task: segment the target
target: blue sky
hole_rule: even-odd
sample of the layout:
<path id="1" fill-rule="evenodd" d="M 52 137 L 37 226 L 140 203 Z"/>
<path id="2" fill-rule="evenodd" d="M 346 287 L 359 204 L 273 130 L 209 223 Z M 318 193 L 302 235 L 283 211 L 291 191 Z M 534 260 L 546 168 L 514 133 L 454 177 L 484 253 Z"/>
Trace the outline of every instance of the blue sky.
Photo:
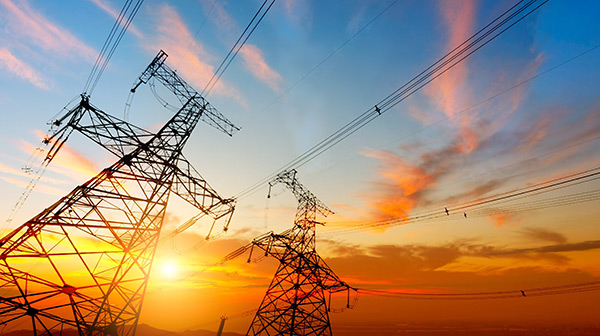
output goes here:
<path id="1" fill-rule="evenodd" d="M 299 170 L 299 179 L 337 213 L 331 222 L 387 220 L 503 192 L 599 166 L 600 102 L 598 97 L 600 38 L 599 4 L 595 1 L 551 1 L 449 72 Z M 201 123 L 185 148 L 185 154 L 221 196 L 233 196 L 273 172 L 388 95 L 512 5 L 516 1 L 398 1 L 302 81 L 296 83 L 392 3 L 388 1 L 287 1 L 277 1 L 207 99 L 242 130 L 231 138 Z M 0 105 L 2 116 L 0 183 L 3 191 L 2 214 L 9 214 L 29 179 L 20 170 L 47 129 L 46 122 L 73 98 L 79 95 L 121 4 L 110 0 L 68 1 L 30 1 L 0 0 Z M 120 118 L 132 84 L 161 47 L 170 55 L 166 63 L 200 91 L 260 5 L 259 1 L 156 1 L 146 1 L 115 53 L 91 98 L 91 103 Z M 363 233 L 336 236 L 323 229 L 323 253 L 338 262 L 342 275 L 375 285 L 370 275 L 351 271 L 345 258 L 354 255 L 387 258 L 380 246 L 459 246 L 464 253 L 466 241 L 497 248 L 536 247 L 545 244 L 577 243 L 599 239 L 597 201 L 509 215 L 478 217 L 467 223 L 456 218 Z M 116 159 L 81 136 L 74 134 L 13 222 L 1 227 L 7 229 L 21 223 Z M 463 254 L 438 267 L 440 272 L 481 272 L 492 269 L 503 276 L 531 266 L 556 277 L 558 283 L 600 277 L 600 270 L 591 261 L 598 258 L 598 247 L 581 254 L 563 252 L 561 261 L 540 258 L 492 259 Z M 296 201 L 281 189 L 267 202 L 267 187 L 239 201 L 229 235 L 225 236 L 231 248 L 267 230 L 282 231 L 291 225 Z M 161 107 L 147 86 L 138 90 L 127 118 L 140 127 L 155 130 L 173 113 Z M 171 229 L 195 213 L 175 201 L 165 226 Z M 599 189 L 597 180 L 555 193 L 555 197 Z M 207 233 L 207 227 L 194 227 L 180 243 Z M 405 282 L 389 278 L 389 286 L 417 286 L 418 280 Z M 159 95 L 174 103 L 168 91 L 159 88 Z M 494 97 L 524 80 L 528 83 Z M 581 272 L 571 278 L 563 275 L 574 270 Z M 269 271 L 263 271 L 263 282 L 268 282 Z"/>

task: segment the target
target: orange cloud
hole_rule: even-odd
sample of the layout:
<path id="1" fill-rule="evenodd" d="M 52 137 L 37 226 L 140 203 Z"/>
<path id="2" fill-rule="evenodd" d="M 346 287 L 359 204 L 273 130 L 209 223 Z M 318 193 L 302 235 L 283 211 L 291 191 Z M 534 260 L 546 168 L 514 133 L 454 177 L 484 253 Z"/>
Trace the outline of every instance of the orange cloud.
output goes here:
<path id="1" fill-rule="evenodd" d="M 82 175 L 82 177 L 88 178 L 94 176 L 100 172 L 99 163 L 91 161 L 75 150 L 71 148 L 68 144 L 64 144 L 61 148 L 59 152 L 50 164 L 49 169 L 70 177 L 75 173 Z M 38 149 L 34 146 L 28 143 L 22 143 L 22 149 L 26 152 L 35 154 Z M 36 130 L 35 133 L 43 139 L 44 135 L 41 131 Z"/>
<path id="2" fill-rule="evenodd" d="M 119 15 L 119 13 L 111 7 L 108 3 L 103 0 L 88 0 L 93 3 L 98 7 L 107 13 L 112 17 L 116 19 L 118 19 Z M 136 27 L 132 24 L 130 24 L 128 28 L 128 30 L 139 38 L 142 38 L 143 36 Z"/>
<path id="3" fill-rule="evenodd" d="M 271 68 L 264 59 L 263 53 L 256 45 L 245 44 L 239 52 L 244 61 L 244 66 L 254 77 L 263 82 L 276 92 L 280 92 L 280 84 L 282 81 L 281 75 Z M 234 18 L 230 15 L 222 4 L 215 2 L 211 4 L 207 2 L 203 4 L 205 13 L 208 13 L 211 20 L 221 31 L 221 35 L 227 37 L 222 39 L 226 45 L 230 45 L 237 37 L 237 35 L 241 30 Z"/>
<path id="4" fill-rule="evenodd" d="M 503 225 L 506 221 L 507 218 L 506 215 L 502 214 L 492 214 L 491 217 L 495 222 L 497 227 L 499 227 Z"/>
<path id="5" fill-rule="evenodd" d="M 38 185 L 35 190 L 39 193 L 42 193 L 55 196 L 61 196 L 65 194 L 65 190 L 60 189 L 52 187 L 45 185 Z M 0 180 L 2 180 L 6 182 L 17 186 L 21 188 L 25 189 L 30 187 L 29 182 L 24 182 L 24 181 L 8 177 L 0 176 Z"/>
<path id="6" fill-rule="evenodd" d="M 462 113 L 457 116 L 453 116 L 465 106 L 464 102 L 469 101 L 466 83 L 468 75 L 468 71 L 467 62 L 464 61 L 459 63 L 450 71 L 439 77 L 423 90 L 432 99 L 434 99 L 439 108 L 444 114 L 452 119 L 459 129 L 459 136 L 461 143 L 459 147 L 463 152 L 468 153 L 472 151 L 478 146 L 479 140 L 479 135 L 472 130 L 471 125 L 474 120 L 474 116 Z M 475 10 L 475 4 L 471 1 L 464 1 L 459 5 L 453 2 L 441 1 L 441 7 L 442 15 L 449 31 L 449 39 L 445 49 L 449 51 L 459 45 L 465 40 L 472 35 L 473 29 Z"/>
<path id="7" fill-rule="evenodd" d="M 10 72 L 28 81 L 32 84 L 42 89 L 46 90 L 50 89 L 48 85 L 41 75 L 34 69 L 30 66 L 22 61 L 16 58 L 8 49 L 4 48 L 0 48 L 0 67 L 4 67 Z"/>
<path id="8" fill-rule="evenodd" d="M 148 41 L 148 48 L 154 52 L 159 49 L 163 49 L 175 63 L 175 67 L 182 76 L 198 89 L 203 88 L 206 86 L 214 74 L 214 67 L 206 63 L 214 58 L 205 51 L 203 46 L 196 42 L 194 38 L 175 9 L 167 5 L 163 5 L 158 10 L 160 21 L 157 26 L 158 36 L 153 36 L 151 41 Z M 236 99 L 240 104 L 246 105 L 236 89 L 220 80 L 213 87 L 212 92 L 230 97 Z"/>
<path id="9" fill-rule="evenodd" d="M 548 130 L 551 122 L 550 118 L 544 118 L 539 120 L 537 124 L 533 127 L 531 132 L 526 135 L 525 142 L 525 146 L 529 149 L 533 148 L 537 144 L 544 139 L 545 139 L 548 134 Z"/>
<path id="10" fill-rule="evenodd" d="M 27 173 L 21 169 L 16 169 L 8 166 L 4 164 L 0 163 L 0 172 L 18 176 L 23 177 L 31 178 L 31 175 Z M 67 182 L 60 180 L 56 179 L 47 177 L 42 177 L 42 181 L 47 182 L 53 184 L 64 184 Z"/>
<path id="11" fill-rule="evenodd" d="M 433 177 L 421 167 L 412 165 L 407 162 L 397 155 L 388 151 L 376 151 L 378 152 L 364 153 L 365 156 L 379 159 L 381 164 L 378 170 L 379 175 L 383 178 L 384 182 L 378 187 L 377 191 L 378 195 L 374 197 L 370 197 L 371 206 L 376 210 L 375 217 L 379 219 L 401 218 L 406 219 L 409 213 L 421 197 L 420 191 L 436 184 Z"/>
<path id="12" fill-rule="evenodd" d="M 65 30 L 53 24 L 42 15 L 32 10 L 26 1 L 19 2 L 18 6 L 14 4 L 11 0 L 0 0 L 0 4 L 4 6 L 6 10 L 4 15 L 6 19 L 11 24 L 9 26 L 15 35 L 21 35 L 27 39 L 45 50 L 49 50 L 64 56 L 72 56 L 76 55 L 82 57 L 91 62 L 95 59 L 97 52 L 87 45 Z"/>
<path id="13" fill-rule="evenodd" d="M 94 176 L 100 172 L 97 163 L 87 159 L 81 154 L 73 149 L 66 145 L 63 145 L 58 156 L 50 163 L 56 167 L 66 168 L 72 171 L 78 172 L 89 177 Z"/>
<path id="14" fill-rule="evenodd" d="M 268 85 L 272 89 L 277 92 L 281 91 L 279 85 L 283 78 L 267 64 L 261 51 L 257 46 L 246 44 L 240 51 L 241 55 L 244 59 L 246 68 L 258 79 Z"/>

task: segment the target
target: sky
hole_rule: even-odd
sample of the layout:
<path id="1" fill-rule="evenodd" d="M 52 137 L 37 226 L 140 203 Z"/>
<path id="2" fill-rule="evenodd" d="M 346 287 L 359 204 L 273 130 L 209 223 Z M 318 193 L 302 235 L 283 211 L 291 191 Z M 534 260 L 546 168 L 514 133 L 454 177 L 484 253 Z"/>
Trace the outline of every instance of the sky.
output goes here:
<path id="1" fill-rule="evenodd" d="M 334 212 L 317 231 L 317 250 L 341 279 L 358 288 L 425 293 L 468 293 L 537 288 L 600 280 L 600 204 L 596 196 L 570 205 L 566 200 L 598 192 L 600 181 L 591 179 L 577 185 L 489 206 L 478 212 L 452 213 L 429 220 L 404 220 L 429 210 L 444 214 L 444 208 L 600 167 L 600 65 L 599 4 L 595 1 L 555 1 L 551 1 L 435 80 L 334 147 L 298 169 L 298 179 Z M 198 124 L 183 153 L 217 192 L 226 197 L 236 195 L 272 173 L 380 101 L 510 7 L 516 1 L 315 1 L 277 0 L 206 99 L 242 130 L 230 137 L 205 124 Z M 0 108 L 2 112 L 0 166 L 2 233 L 19 225 L 118 159 L 79 134 L 73 134 L 18 212 L 12 211 L 31 178 L 21 167 L 40 161 L 36 150 L 48 128 L 47 123 L 81 92 L 122 3 L 113 0 L 61 1 L 0 0 Z M 140 322 L 175 331 L 199 328 L 217 330 L 220 315 L 230 316 L 225 330 L 245 332 L 278 264 L 269 258 L 248 263 L 245 256 L 219 267 L 206 267 L 264 232 L 281 232 L 292 226 L 297 201 L 283 186 L 276 186 L 268 200 L 266 185 L 239 200 L 228 232 L 206 242 L 207 226 L 201 223 L 159 246 Z M 139 88 L 127 113 L 125 107 L 131 85 L 161 48 L 168 54 L 167 64 L 201 92 L 262 1 L 145 1 L 89 99 L 104 111 L 148 130 L 158 130 L 173 112 L 163 107 L 146 85 Z M 517 323 L 548 325 L 597 325 L 600 293 L 593 292 L 499 300 L 416 300 L 364 295 L 358 293 L 353 309 L 344 309 L 346 297 L 335 297 L 331 319 L 334 332 L 356 327 L 371 332 L 408 323 Z M 196 213 L 185 202 L 172 197 L 162 230 L 170 231 Z M 402 224 L 359 230 L 353 228 L 388 219 L 402 219 Z M 157 88 L 160 98 L 175 103 L 167 90 Z M 548 208 L 538 206 L 546 199 L 554 200 Z"/>

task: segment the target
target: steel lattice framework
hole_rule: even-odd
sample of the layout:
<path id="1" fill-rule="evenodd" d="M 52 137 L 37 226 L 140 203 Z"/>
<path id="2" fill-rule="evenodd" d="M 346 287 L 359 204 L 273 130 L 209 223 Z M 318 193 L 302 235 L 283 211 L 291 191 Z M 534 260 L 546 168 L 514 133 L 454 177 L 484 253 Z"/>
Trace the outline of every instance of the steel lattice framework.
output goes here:
<path id="1" fill-rule="evenodd" d="M 0 328 L 29 325 L 36 335 L 60 335 L 67 329 L 77 329 L 80 335 L 134 335 L 169 197 L 174 193 L 196 207 L 201 212 L 192 222 L 204 215 L 224 220 L 226 229 L 234 210 L 234 201 L 219 196 L 182 155 L 182 149 L 200 119 L 230 135 L 239 130 L 164 63 L 167 56 L 162 50 L 144 72 L 132 91 L 154 75 L 179 98 L 183 106 L 158 132 L 152 133 L 114 117 L 91 105 L 88 97 L 83 96 L 79 104 L 53 123 L 57 129 L 45 142 L 52 144 L 45 161 L 49 162 L 75 129 L 119 157 L 118 161 L 69 193 L 0 240 Z"/>
<path id="2" fill-rule="evenodd" d="M 254 247 L 261 249 L 265 254 L 275 257 L 280 263 L 271 283 L 247 333 L 249 335 L 332 335 L 329 317 L 331 300 L 327 301 L 326 292 L 350 291 L 351 287 L 337 277 L 315 250 L 315 225 L 320 223 L 316 221 L 317 212 L 325 216 L 333 212 L 319 200 L 297 180 L 295 170 L 289 170 L 278 174 L 270 184 L 283 183 L 288 187 L 299 201 L 293 228 L 276 235 L 271 232 L 257 238 L 251 243 L 230 254 L 225 259 L 232 259 L 250 249 L 250 260 Z"/>

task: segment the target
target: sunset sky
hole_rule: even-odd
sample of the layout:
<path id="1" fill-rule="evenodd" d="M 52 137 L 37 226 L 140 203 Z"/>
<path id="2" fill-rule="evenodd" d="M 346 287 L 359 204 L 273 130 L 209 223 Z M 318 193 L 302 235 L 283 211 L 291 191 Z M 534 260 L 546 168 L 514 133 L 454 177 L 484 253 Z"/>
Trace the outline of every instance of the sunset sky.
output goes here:
<path id="1" fill-rule="evenodd" d="M 600 167 L 600 2 L 552 0 L 448 72 L 298 170 L 298 179 L 335 212 L 317 230 L 317 250 L 341 279 L 358 288 L 419 293 L 459 293 L 516 290 L 600 281 L 600 181 L 595 179 L 547 193 L 491 205 L 474 212 L 444 214 L 444 208 Z M 274 172 L 386 97 L 513 5 L 517 1 L 318 1 L 278 0 L 273 6 L 206 99 L 242 130 L 230 137 L 200 122 L 183 152 L 215 190 L 225 197 L 234 196 Z M 80 134 L 73 134 L 10 224 L 5 222 L 32 177 L 21 169 L 31 161 L 49 125 L 45 124 L 82 91 L 88 75 L 122 5 L 117 0 L 60 1 L 0 0 L 0 102 L 1 116 L 0 188 L 3 192 L 1 233 L 18 226 L 118 159 Z M 220 315 L 231 316 L 225 330 L 244 333 L 260 303 L 278 264 L 269 258 L 246 264 L 246 255 L 224 265 L 207 267 L 262 233 L 291 228 L 297 203 L 292 194 L 278 184 L 268 200 L 265 185 L 239 200 L 228 232 L 207 242 L 208 225 L 201 223 L 159 246 L 140 322 L 168 330 L 217 329 Z M 111 60 L 89 101 L 100 109 L 154 132 L 174 113 L 161 105 L 146 85 L 140 87 L 127 114 L 124 108 L 131 86 L 161 48 L 169 55 L 166 63 L 200 92 L 263 2 L 215 0 L 181 1 L 146 0 Z M 410 323 L 462 323 L 566 325 L 599 324 L 600 291 L 523 298 L 486 300 L 422 300 L 365 295 L 350 295 L 355 308 L 343 311 L 346 298 L 340 294 L 335 298 L 331 318 L 334 333 L 354 327 L 377 334 L 377 328 L 397 328 Z M 168 233 L 196 213 L 195 209 L 173 196 L 163 226 Z M 369 229 L 369 223 L 400 218 L 402 224 Z M 443 215 L 430 220 L 405 220 L 431 210 Z M 166 90 L 158 87 L 158 95 L 176 106 L 176 98 Z"/>

